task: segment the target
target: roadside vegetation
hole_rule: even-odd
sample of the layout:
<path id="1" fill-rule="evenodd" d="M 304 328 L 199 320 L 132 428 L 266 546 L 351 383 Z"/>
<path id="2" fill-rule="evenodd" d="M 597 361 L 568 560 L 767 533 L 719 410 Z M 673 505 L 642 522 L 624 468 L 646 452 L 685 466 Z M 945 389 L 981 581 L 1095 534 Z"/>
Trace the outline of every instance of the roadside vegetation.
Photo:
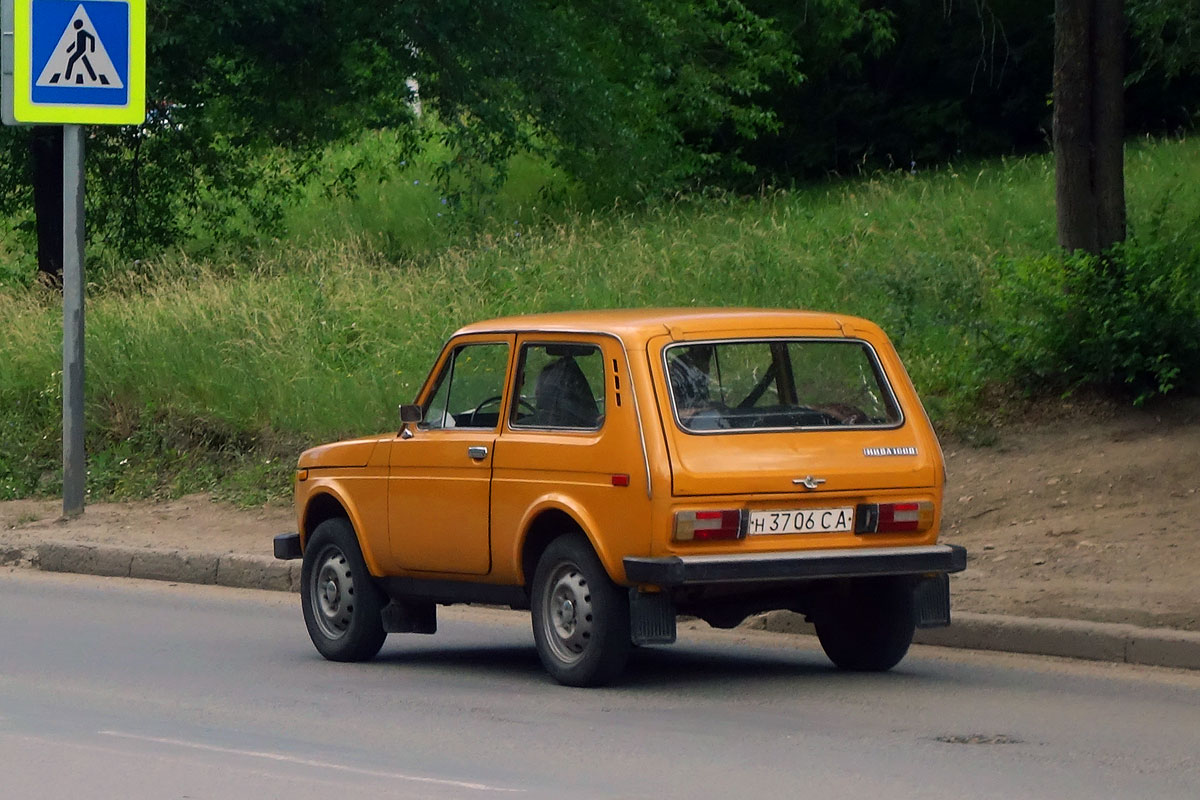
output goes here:
<path id="1" fill-rule="evenodd" d="M 917 0 L 610 0 L 565 5 L 531 0 L 365 0 L 357 4 L 160 0 L 147 22 L 147 117 L 137 126 L 89 126 L 87 138 L 87 445 L 91 498 L 211 491 L 249 503 L 284 495 L 297 450 L 318 440 L 394 428 L 397 404 L 412 399 L 446 334 L 467 321 L 509 313 L 624 306 L 741 305 L 828 309 L 875 318 L 895 339 L 939 429 L 981 438 L 1028 400 L 1099 390 L 1131 403 L 1200 389 L 1200 157 L 1194 137 L 1200 81 L 1200 11 L 1194 0 L 1136 0 L 1116 5 L 1009 0 L 962 4 Z M 0 127 L 0 498 L 57 493 L 60 487 L 61 130 L 53 126 Z M 1126 58 L 1091 58 L 1122 45 Z"/>
<path id="2" fill-rule="evenodd" d="M 297 449 L 319 440 L 394 428 L 397 404 L 412 399 L 443 340 L 458 325 L 487 316 L 561 309 L 667 305 L 738 305 L 830 309 L 877 319 L 893 336 L 938 426 L 967 434 L 985 429 L 1024 393 L 1062 392 L 1093 381 L 1125 386 L 1132 401 L 1177 388 L 1195 388 L 1200 297 L 1200 143 L 1189 140 L 1131 142 L 1128 155 L 1132 235 L 1116 267 L 1077 259 L 1064 270 L 1054 249 L 1053 170 L 1049 157 L 1015 158 L 884 173 L 747 197 L 718 194 L 629 209 L 578 210 L 537 190 L 556 182 L 553 170 L 533 160 L 513 165 L 509 183 L 481 214 L 446 205 L 421 164 L 404 165 L 351 200 L 314 194 L 292 212 L 290 237 L 265 241 L 239 256 L 167 254 L 105 275 L 90 288 L 87 328 L 89 491 L 94 498 L 209 491 L 252 503 L 285 494 Z M 0 292 L 0 497 L 55 493 L 60 486 L 60 298 L 53 291 L 10 286 Z M 1084 269 L 1108 269 L 1110 292 L 1089 295 L 1070 279 Z"/>

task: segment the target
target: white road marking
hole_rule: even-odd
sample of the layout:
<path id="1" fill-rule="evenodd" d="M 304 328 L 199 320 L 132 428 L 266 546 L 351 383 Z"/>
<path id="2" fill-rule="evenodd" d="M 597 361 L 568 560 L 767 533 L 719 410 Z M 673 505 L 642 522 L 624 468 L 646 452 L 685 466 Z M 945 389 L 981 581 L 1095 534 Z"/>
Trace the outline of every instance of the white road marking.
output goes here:
<path id="1" fill-rule="evenodd" d="M 428 777 L 403 773 L 374 770 L 293 756 L 287 754 L 225 747 L 170 738 L 154 737 L 102 729 L 98 734 L 118 738 L 173 746 L 209 752 L 250 757 L 316 768 L 341 771 L 371 777 L 423 783 L 491 792 L 520 793 L 525 790 L 493 786 L 486 784 Z"/>

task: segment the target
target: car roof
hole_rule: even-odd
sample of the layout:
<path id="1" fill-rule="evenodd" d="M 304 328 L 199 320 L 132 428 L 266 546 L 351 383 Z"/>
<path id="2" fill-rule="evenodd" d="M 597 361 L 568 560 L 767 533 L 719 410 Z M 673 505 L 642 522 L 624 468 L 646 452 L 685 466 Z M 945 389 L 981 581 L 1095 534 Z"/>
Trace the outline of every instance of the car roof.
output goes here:
<path id="1" fill-rule="evenodd" d="M 780 309 L 740 308 L 715 308 L 658 308 L 570 311 L 504 317 L 472 323 L 458 330 L 455 335 L 504 332 L 558 332 L 599 333 L 616 335 L 628 344 L 640 343 L 658 335 L 669 335 L 676 339 L 770 332 L 825 335 L 851 335 L 879 331 L 878 327 L 867 320 L 853 316 L 823 312 Z"/>

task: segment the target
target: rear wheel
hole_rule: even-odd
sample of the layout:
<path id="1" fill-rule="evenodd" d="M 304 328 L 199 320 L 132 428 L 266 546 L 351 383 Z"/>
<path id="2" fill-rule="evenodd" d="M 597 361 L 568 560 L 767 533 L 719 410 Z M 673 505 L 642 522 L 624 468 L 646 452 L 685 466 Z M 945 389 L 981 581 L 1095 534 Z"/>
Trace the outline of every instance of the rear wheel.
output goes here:
<path id="1" fill-rule="evenodd" d="M 830 592 L 814 620 L 817 634 L 825 654 L 841 669 L 860 671 L 887 671 L 903 659 L 912 642 L 915 626 L 912 583 L 907 578 L 856 578 L 841 583 Z"/>
<path id="2" fill-rule="evenodd" d="M 381 617 L 384 598 L 367 569 L 351 524 L 345 518 L 333 518 L 319 524 L 308 541 L 303 556 L 301 590 L 303 614 L 310 637 L 319 652 L 328 659 L 336 661 L 364 661 L 374 657 L 380 650 L 386 636 Z"/>
<path id="3" fill-rule="evenodd" d="M 553 540 L 538 561 L 533 581 L 532 615 L 533 631 L 539 657 L 549 673 L 562 684 L 574 686 L 603 685 L 617 677 L 626 664 L 631 647 L 628 597 L 626 592 L 612 582 L 586 538 L 582 534 L 572 533 Z"/>

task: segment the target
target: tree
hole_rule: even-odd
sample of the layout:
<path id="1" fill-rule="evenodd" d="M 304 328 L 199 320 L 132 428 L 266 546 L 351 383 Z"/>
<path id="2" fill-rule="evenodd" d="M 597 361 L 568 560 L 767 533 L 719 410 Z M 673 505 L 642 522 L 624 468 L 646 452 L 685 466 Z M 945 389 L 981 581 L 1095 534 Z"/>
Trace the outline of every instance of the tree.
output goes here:
<path id="1" fill-rule="evenodd" d="M 287 201 L 310 176 L 323 147 L 368 129 L 390 128 L 411 151 L 423 133 L 412 112 L 406 78 L 417 76 L 425 106 L 434 109 L 458 158 L 445 170 L 498 172 L 517 149 L 541 150 L 601 197 L 660 191 L 681 186 L 738 157 L 711 145 L 714 133 L 727 124 L 747 135 L 772 126 L 774 117 L 752 98 L 772 72 L 794 71 L 794 61 L 770 23 L 735 0 L 585 0 L 567 5 L 546 0 L 369 0 L 348 5 L 327 0 L 220 0 L 204 4 L 162 0 L 151 5 L 148 20 L 148 118 L 140 127 L 94 127 L 88 136 L 89 238 L 127 257 L 144 256 L 203 232 L 213 240 L 229 240 L 247 220 L 263 230 L 278 224 Z M 29 130 L 0 130 L 0 213 L 28 215 L 32 178 Z M 343 189 L 357 177 L 352 168 L 341 176 Z"/>
<path id="2" fill-rule="evenodd" d="M 37 225 L 37 260 L 40 277 L 45 284 L 55 284 L 61 281 L 63 264 L 63 128 L 52 126 L 38 126 L 32 131 L 29 139 L 33 181 L 32 192 L 34 209 Z"/>
<path id="3" fill-rule="evenodd" d="M 446 138 L 460 156 L 457 166 L 499 168 L 512 152 L 522 149 L 539 151 L 551 158 L 599 201 L 683 189 L 725 167 L 737 168 L 738 154 L 720 147 L 715 139 L 726 125 L 749 135 L 771 128 L 776 119 L 757 95 L 773 74 L 796 74 L 795 58 L 772 22 L 739 0 L 587 0 L 566 4 L 540 0 L 417 0 L 407 5 L 413 14 L 408 30 L 424 97 L 436 111 Z"/>
<path id="4" fill-rule="evenodd" d="M 1135 81 L 1146 77 L 1156 68 L 1168 79 L 1189 75 L 1200 76 L 1200 5 L 1192 0 L 1128 0 L 1128 15 L 1144 62 L 1132 77 Z"/>
<path id="5" fill-rule="evenodd" d="M 1056 0 L 1055 13 L 1054 105 L 1053 136 L 1056 161 L 1056 201 L 1059 243 L 1065 250 L 1100 254 L 1126 238 L 1126 223 L 1123 160 L 1124 114 L 1124 0 Z"/>
<path id="6" fill-rule="evenodd" d="M 746 0 L 755 12 L 772 20 L 798 56 L 804 79 L 800 84 L 776 78 L 761 102 L 779 117 L 779 130 L 741 143 L 745 159 L 757 167 L 749 185 L 882 169 L 924 169 L 983 156 L 1043 152 L 1051 138 L 1054 49 L 1053 5 L 1041 0 L 977 0 L 967 3 L 938 0 L 809 0 L 803 4 L 781 0 Z M 1194 0 L 1126 0 L 1131 31 L 1125 114 L 1127 132 L 1162 133 L 1192 128 L 1200 86 L 1200 4 Z"/>

